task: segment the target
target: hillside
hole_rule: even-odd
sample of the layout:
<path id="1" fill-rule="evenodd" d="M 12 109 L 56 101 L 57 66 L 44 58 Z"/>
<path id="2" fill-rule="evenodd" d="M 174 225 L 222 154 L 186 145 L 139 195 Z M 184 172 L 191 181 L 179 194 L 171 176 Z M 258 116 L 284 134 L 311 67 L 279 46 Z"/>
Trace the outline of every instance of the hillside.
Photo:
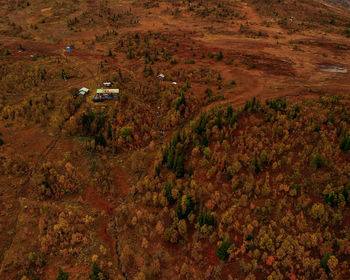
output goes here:
<path id="1" fill-rule="evenodd" d="M 299 0 L 295 1 L 261 0 L 180 1 L 51 0 L 20 0 L 0 2 L 0 279 L 40 280 L 63 279 L 117 279 L 140 280 L 163 279 L 290 279 L 347 279 L 350 272 L 350 124 L 350 11 L 347 7 L 348 1 Z M 79 90 L 84 87 L 90 90 L 85 96 Z"/>
<path id="2" fill-rule="evenodd" d="M 346 0 L 328 0 L 325 2 L 327 2 L 334 5 L 338 5 L 346 7 L 349 7 L 350 5 L 350 1 Z"/>

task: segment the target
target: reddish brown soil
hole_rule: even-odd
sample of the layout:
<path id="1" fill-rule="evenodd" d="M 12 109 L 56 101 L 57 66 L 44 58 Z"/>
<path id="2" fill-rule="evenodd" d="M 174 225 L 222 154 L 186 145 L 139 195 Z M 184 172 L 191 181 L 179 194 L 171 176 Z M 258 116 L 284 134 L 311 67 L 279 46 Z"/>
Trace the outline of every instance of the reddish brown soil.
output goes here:
<path id="1" fill-rule="evenodd" d="M 109 215 L 111 215 L 113 210 L 112 209 L 112 208 L 106 200 L 100 197 L 96 190 L 92 187 L 88 187 L 86 191 L 85 198 L 85 200 L 91 203 L 93 207 L 94 207 L 102 211 L 103 211 Z"/>
<path id="2" fill-rule="evenodd" d="M 129 191 L 130 187 L 130 186 L 128 183 L 129 177 L 125 170 L 118 164 L 116 164 L 116 167 L 114 173 L 114 178 L 117 195 L 119 198 L 119 195 L 121 199 L 125 199 Z"/>

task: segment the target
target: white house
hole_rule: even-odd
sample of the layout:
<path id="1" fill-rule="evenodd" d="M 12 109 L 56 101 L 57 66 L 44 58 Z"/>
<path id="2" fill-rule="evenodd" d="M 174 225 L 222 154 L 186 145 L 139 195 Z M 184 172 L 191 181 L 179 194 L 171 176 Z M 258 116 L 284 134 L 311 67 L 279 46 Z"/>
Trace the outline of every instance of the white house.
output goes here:
<path id="1" fill-rule="evenodd" d="M 88 94 L 89 90 L 88 88 L 84 87 L 79 90 L 79 94 L 84 96 L 84 95 Z"/>
<path id="2" fill-rule="evenodd" d="M 164 80 L 165 76 L 164 74 L 160 73 L 157 77 L 158 79 L 163 80 Z"/>
<path id="3" fill-rule="evenodd" d="M 105 82 L 102 84 L 106 87 L 109 87 L 113 84 L 110 82 Z"/>

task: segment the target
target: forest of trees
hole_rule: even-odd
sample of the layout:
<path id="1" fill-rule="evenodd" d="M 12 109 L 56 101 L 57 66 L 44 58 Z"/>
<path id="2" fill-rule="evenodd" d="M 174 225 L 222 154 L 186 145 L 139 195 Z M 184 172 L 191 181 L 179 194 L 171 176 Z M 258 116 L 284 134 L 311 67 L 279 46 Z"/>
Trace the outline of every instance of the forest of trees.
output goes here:
<path id="1" fill-rule="evenodd" d="M 215 256 L 223 262 L 212 271 L 205 273 L 192 265 L 191 270 L 183 264 L 179 273 L 189 279 L 200 277 L 211 279 L 227 270 L 230 275 L 230 263 L 239 263 L 240 269 L 247 279 L 259 279 L 256 275 L 263 275 L 267 279 L 337 279 L 345 279 L 349 266 L 350 249 L 348 220 L 349 194 L 350 189 L 348 157 L 349 117 L 348 112 L 349 98 L 322 97 L 317 101 L 307 101 L 289 105 L 284 99 L 268 100 L 264 106 L 256 99 L 252 99 L 241 109 L 235 110 L 231 106 L 202 115 L 181 131 L 175 133 L 170 141 L 164 145 L 160 160 L 155 162 L 154 176 L 147 176 L 135 188 L 134 203 L 121 211 L 127 211 L 128 227 L 138 234 L 142 232 L 146 243 L 153 243 L 160 238 L 171 244 L 176 244 L 189 250 L 189 254 L 183 256 L 183 263 L 204 264 L 210 262 L 205 244 L 216 246 Z M 148 260 L 149 252 L 135 244 L 133 249 L 135 258 L 139 253 Z M 134 210 L 143 208 L 141 218 Z M 133 272 L 133 264 L 128 262 L 127 267 Z M 152 228 L 156 225 L 156 233 Z"/>

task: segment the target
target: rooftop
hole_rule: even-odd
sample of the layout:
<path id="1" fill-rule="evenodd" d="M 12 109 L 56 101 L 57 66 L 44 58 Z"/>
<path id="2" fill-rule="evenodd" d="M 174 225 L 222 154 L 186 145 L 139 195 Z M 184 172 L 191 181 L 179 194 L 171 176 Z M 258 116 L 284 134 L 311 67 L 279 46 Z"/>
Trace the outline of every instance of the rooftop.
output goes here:
<path id="1" fill-rule="evenodd" d="M 102 89 L 97 89 L 96 93 L 98 94 L 109 93 L 113 94 L 117 94 L 119 93 L 119 89 L 106 89 L 100 88 Z"/>

